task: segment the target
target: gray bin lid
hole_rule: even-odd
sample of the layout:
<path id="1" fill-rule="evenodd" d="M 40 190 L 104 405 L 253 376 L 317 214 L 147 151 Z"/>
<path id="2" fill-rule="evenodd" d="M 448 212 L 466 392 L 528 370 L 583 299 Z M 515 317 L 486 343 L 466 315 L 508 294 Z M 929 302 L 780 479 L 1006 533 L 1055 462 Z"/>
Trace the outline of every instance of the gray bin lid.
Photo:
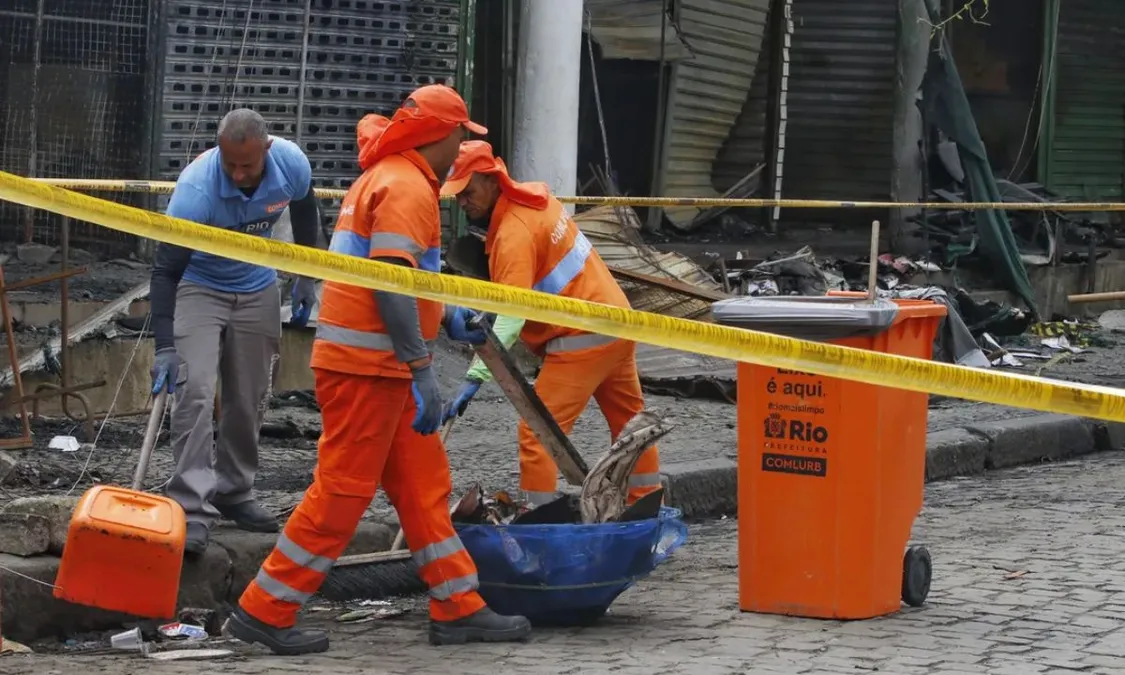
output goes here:
<path id="1" fill-rule="evenodd" d="M 742 297 L 723 300 L 712 304 L 712 316 L 717 324 L 754 330 L 801 339 L 823 341 L 880 334 L 892 324 L 898 312 L 898 306 L 890 300 L 878 299 L 873 303 L 858 298 L 823 296 L 774 296 L 770 297 Z"/>

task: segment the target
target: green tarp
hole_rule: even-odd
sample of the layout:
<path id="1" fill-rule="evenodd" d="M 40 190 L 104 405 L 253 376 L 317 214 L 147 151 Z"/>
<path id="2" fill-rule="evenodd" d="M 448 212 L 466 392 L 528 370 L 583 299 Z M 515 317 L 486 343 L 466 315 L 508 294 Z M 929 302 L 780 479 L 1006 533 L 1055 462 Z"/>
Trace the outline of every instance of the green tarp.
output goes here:
<path id="1" fill-rule="evenodd" d="M 957 145 L 959 157 L 964 171 L 967 198 L 975 202 L 1002 202 L 1001 197 L 988 160 L 985 146 L 981 138 L 948 44 L 943 31 L 939 31 L 934 41 L 940 43 L 937 48 L 931 48 L 927 69 L 921 86 L 923 114 L 927 124 L 935 126 Z M 994 264 L 998 279 L 1006 283 L 1009 290 L 1021 297 L 1034 315 L 1039 318 L 1035 297 L 1005 210 L 976 210 L 973 215 L 981 253 Z M 930 1 L 927 5 L 933 22 L 938 23 L 939 15 Z"/>

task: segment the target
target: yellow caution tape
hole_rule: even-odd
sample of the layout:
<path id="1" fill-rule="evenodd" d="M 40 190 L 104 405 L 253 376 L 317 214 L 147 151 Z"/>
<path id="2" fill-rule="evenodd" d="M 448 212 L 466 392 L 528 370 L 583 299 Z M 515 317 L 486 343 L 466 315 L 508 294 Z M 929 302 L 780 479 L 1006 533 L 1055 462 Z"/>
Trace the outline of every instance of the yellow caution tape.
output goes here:
<path id="1" fill-rule="evenodd" d="M 596 206 L 735 208 L 799 208 L 822 209 L 826 208 L 891 209 L 915 208 L 935 210 L 968 210 L 1001 209 L 1011 211 L 1051 211 L 1064 212 L 1125 211 L 1125 203 L 1107 202 L 1028 202 L 1024 203 L 986 202 L 911 202 L 843 201 L 798 199 L 759 199 L 602 196 L 559 196 L 559 200 L 565 203 Z M 167 194 L 172 192 L 175 183 L 168 181 L 148 181 L 35 178 L 34 181 L 72 190 L 87 191 Z M 318 197 L 328 199 L 342 199 L 347 191 L 342 189 L 318 189 L 313 190 Z"/>
<path id="2" fill-rule="evenodd" d="M 659 346 L 774 367 L 804 371 L 867 383 L 990 403 L 1125 422 L 1125 395 L 1119 390 L 974 369 L 815 342 L 602 305 L 461 277 L 439 274 L 323 251 L 193 223 L 91 197 L 0 171 L 0 199 L 94 223 L 131 234 L 297 274 L 470 307 L 549 324 L 554 324 Z"/>

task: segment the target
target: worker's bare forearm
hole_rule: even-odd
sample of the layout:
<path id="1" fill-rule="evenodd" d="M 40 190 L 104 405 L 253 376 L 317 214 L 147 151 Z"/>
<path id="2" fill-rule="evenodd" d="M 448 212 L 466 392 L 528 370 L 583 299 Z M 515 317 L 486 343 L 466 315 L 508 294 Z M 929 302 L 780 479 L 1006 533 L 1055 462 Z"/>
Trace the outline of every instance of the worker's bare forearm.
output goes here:
<path id="1" fill-rule="evenodd" d="M 162 243 L 157 246 L 150 284 L 151 327 L 154 334 L 156 350 L 174 347 L 174 320 L 178 285 L 191 259 L 192 249 Z"/>
<path id="2" fill-rule="evenodd" d="M 417 302 L 414 297 L 382 291 L 373 291 L 380 316 L 391 339 L 395 354 L 399 361 L 408 364 L 429 358 L 429 352 L 421 331 Z M 395 258 L 379 258 L 378 261 L 399 265 L 407 265 L 406 261 Z"/>

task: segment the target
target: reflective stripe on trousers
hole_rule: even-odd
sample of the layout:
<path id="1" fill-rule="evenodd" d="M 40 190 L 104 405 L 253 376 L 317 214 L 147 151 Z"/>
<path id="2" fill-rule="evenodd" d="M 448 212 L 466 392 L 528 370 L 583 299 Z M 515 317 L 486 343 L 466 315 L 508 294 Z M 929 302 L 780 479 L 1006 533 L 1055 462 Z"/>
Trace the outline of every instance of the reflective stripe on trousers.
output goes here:
<path id="1" fill-rule="evenodd" d="M 424 547 L 412 553 L 412 558 L 419 569 L 466 550 L 457 535 Z M 457 594 L 476 590 L 479 586 L 479 579 L 476 573 L 446 580 L 439 584 L 430 588 L 429 593 L 432 598 L 439 601 L 445 601 Z"/>
<path id="2" fill-rule="evenodd" d="M 661 486 L 661 474 L 657 473 L 634 473 L 629 477 L 628 486 L 630 489 L 639 488 L 653 488 Z"/>
<path id="3" fill-rule="evenodd" d="M 549 503 L 557 498 L 557 492 L 552 491 L 547 492 L 523 491 L 524 498 L 527 504 L 533 508 Z"/>
<path id="4" fill-rule="evenodd" d="M 356 330 L 335 325 L 318 322 L 315 337 L 332 343 L 348 347 L 381 351 L 394 351 L 394 346 L 391 337 L 385 333 Z M 426 343 L 427 348 L 432 351 L 436 341 L 429 339 Z"/>
<path id="5" fill-rule="evenodd" d="M 308 551 L 290 539 L 286 534 L 282 533 L 277 542 L 276 549 L 298 566 L 319 574 L 327 575 L 335 563 L 334 559 L 314 554 Z M 261 589 L 278 600 L 303 606 L 313 595 L 297 590 L 273 578 L 262 567 L 254 580 Z"/>
<path id="6" fill-rule="evenodd" d="M 556 337 L 545 344 L 545 353 L 549 354 L 576 351 L 607 345 L 619 339 L 611 336 L 593 333 Z"/>

